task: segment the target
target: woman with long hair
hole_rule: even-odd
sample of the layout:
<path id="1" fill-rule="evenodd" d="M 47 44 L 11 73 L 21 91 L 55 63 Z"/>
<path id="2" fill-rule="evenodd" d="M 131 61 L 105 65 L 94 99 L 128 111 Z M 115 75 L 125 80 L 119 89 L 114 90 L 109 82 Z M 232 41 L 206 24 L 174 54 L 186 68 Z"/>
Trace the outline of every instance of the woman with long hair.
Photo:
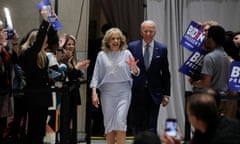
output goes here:
<path id="1" fill-rule="evenodd" d="M 126 39 L 120 29 L 116 28 L 110 28 L 106 33 L 102 41 L 102 51 L 98 54 L 95 66 L 93 75 L 90 86 L 92 89 L 92 104 L 98 109 L 101 98 L 101 103 L 103 114 L 105 131 L 107 142 L 107 144 L 115 144 L 115 138 L 118 144 L 125 144 L 125 140 L 127 127 L 127 115 L 131 100 L 132 75 L 137 76 L 141 70 L 137 67 L 138 59 L 136 62 L 129 50 L 126 49 L 127 47 Z M 99 99 L 97 92 L 98 88 L 102 96 Z"/>
<path id="2" fill-rule="evenodd" d="M 42 10 L 41 13 L 43 19 L 42 23 L 39 28 L 36 40 L 30 48 L 26 49 L 20 61 L 20 65 L 25 73 L 27 85 L 24 92 L 24 104 L 26 108 L 26 112 L 28 113 L 27 128 L 27 144 L 43 144 L 43 138 L 45 134 L 45 129 L 48 112 L 48 107 L 52 104 L 51 92 L 51 88 L 50 81 L 48 73 L 48 60 L 45 51 L 49 44 L 58 43 L 57 32 L 53 29 L 52 25 L 48 21 L 47 12 L 44 10 Z"/>

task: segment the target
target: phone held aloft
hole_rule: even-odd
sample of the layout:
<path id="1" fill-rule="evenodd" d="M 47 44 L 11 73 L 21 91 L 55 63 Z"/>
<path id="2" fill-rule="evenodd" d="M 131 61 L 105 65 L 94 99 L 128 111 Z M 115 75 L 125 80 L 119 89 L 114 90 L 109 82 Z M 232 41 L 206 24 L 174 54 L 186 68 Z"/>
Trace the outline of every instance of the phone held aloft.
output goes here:
<path id="1" fill-rule="evenodd" d="M 177 120 L 174 118 L 168 118 L 167 120 L 166 118 L 165 126 L 165 130 L 167 135 L 170 136 L 177 136 Z"/>

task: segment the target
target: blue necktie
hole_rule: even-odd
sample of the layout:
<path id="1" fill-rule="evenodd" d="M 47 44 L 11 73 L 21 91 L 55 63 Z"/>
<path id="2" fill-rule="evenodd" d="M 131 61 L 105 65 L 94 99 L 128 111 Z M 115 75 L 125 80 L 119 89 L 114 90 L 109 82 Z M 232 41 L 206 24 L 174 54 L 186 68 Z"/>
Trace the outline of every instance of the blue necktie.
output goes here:
<path id="1" fill-rule="evenodd" d="M 149 65 L 149 54 L 150 56 L 149 51 L 149 44 L 148 44 L 145 46 L 144 57 L 145 68 L 148 69 Z"/>

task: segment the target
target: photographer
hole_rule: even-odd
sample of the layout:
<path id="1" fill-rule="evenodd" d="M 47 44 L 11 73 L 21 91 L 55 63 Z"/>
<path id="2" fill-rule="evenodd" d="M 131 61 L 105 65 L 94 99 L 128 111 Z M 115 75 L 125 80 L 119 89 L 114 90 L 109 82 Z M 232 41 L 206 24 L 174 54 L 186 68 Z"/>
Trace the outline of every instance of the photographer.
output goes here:
<path id="1" fill-rule="evenodd" d="M 218 111 L 216 102 L 215 98 L 211 95 L 206 93 L 197 93 L 188 97 L 187 104 L 187 112 L 188 118 L 191 124 L 195 129 L 193 136 L 190 142 L 192 144 L 239 144 L 240 142 L 240 125 L 239 121 L 232 120 L 222 117 L 217 114 Z M 179 138 L 167 135 L 166 132 L 163 132 L 162 137 L 164 144 L 181 144 L 181 140 Z"/>

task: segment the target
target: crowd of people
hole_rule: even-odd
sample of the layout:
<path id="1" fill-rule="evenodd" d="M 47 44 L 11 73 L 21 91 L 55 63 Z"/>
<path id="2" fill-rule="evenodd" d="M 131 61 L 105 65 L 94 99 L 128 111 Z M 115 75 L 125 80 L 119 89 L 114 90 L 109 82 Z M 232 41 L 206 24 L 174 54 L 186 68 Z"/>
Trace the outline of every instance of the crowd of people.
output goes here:
<path id="1" fill-rule="evenodd" d="M 43 139 L 46 132 L 47 119 L 49 115 L 49 107 L 52 106 L 52 87 L 58 88 L 59 90 L 67 87 L 67 91 L 63 92 L 56 92 L 62 104 L 61 107 L 60 124 L 61 128 L 60 133 L 61 139 L 60 143 L 76 143 L 70 137 L 66 137 L 76 126 L 76 106 L 80 104 L 80 95 L 79 91 L 80 83 L 80 78 L 85 77 L 85 72 L 90 62 L 89 60 L 84 60 L 76 61 L 76 41 L 74 37 L 70 35 L 65 35 L 59 41 L 59 36 L 57 32 L 49 21 L 46 10 L 41 10 L 42 22 L 38 29 L 33 29 L 18 43 L 19 37 L 15 30 L 13 39 L 7 41 L 7 29 L 5 29 L 3 23 L 0 23 L 1 31 L 0 39 L 1 45 L 1 57 L 0 61 L 1 67 L 1 78 L 0 82 L 1 88 L 1 101 L 0 105 L 1 123 L 0 139 L 1 143 L 20 143 L 20 142 L 28 144 L 43 144 Z M 10 99 L 12 93 L 14 97 L 14 110 L 11 109 L 12 105 Z M 13 111 L 14 113 L 13 117 L 7 126 L 8 121 L 7 118 L 12 115 Z M 12 76 L 12 71 L 14 68 L 14 73 Z M 12 80 L 14 75 L 14 80 Z"/>
<path id="2" fill-rule="evenodd" d="M 59 37 L 58 33 L 49 21 L 45 10 L 41 10 L 42 22 L 38 29 L 33 29 L 18 43 L 19 37 L 16 31 L 14 31 L 14 37 L 10 40 L 6 39 L 7 32 L 2 21 L 0 21 L 0 112 L 0 143 L 10 139 L 12 143 L 18 143 L 20 136 L 25 144 L 43 144 L 43 139 L 46 132 L 46 125 L 52 125 L 51 120 L 48 119 L 49 113 L 49 108 L 52 104 L 52 87 L 68 91 L 57 91 L 58 100 L 61 102 L 60 129 L 60 143 L 67 144 L 76 143 L 73 138 L 68 135 L 76 133 L 76 115 L 77 105 L 81 104 L 79 89 L 81 83 L 80 78 L 85 78 L 85 72 L 90 64 L 90 60 L 83 60 L 77 61 L 76 56 L 76 40 L 73 35 L 65 34 Z M 135 41 L 127 43 L 126 36 L 118 27 L 112 27 L 104 32 L 104 36 L 101 41 L 101 49 L 95 56 L 96 61 L 92 68 L 92 73 L 89 85 L 91 92 L 92 105 L 97 108 L 101 107 L 103 114 L 103 118 L 104 132 L 106 136 L 107 144 L 125 144 L 127 127 L 128 113 L 132 113 L 130 118 L 133 134 L 135 137 L 133 144 L 159 144 L 162 142 L 165 144 L 180 144 L 181 140 L 179 136 L 169 136 L 164 130 L 162 134 L 157 134 L 157 126 L 160 106 L 166 107 L 170 101 L 171 75 L 169 70 L 168 53 L 167 46 L 155 40 L 156 30 L 156 23 L 151 20 L 146 20 L 141 23 L 140 33 L 143 38 Z M 206 39 L 203 47 L 207 52 L 203 59 L 203 62 L 199 79 L 190 78 L 189 81 L 193 88 L 193 95 L 188 97 L 186 105 L 187 115 L 191 125 L 194 129 L 193 136 L 191 140 L 191 144 L 200 144 L 204 143 L 215 144 L 235 144 L 240 143 L 240 121 L 228 118 L 237 118 L 237 100 L 232 103 L 227 103 L 221 99 L 221 95 L 237 94 L 239 92 L 229 92 L 228 82 L 230 65 L 232 61 L 236 61 L 240 60 L 239 52 L 240 44 L 240 32 L 227 32 L 217 22 L 209 21 L 200 25 L 203 27 Z M 12 110 L 11 98 L 12 94 L 14 98 L 14 110 Z M 9 125 L 7 118 L 13 115 L 13 117 Z M 23 130 L 24 136 L 18 134 Z M 207 89 L 213 92 L 205 91 Z M 14 69 L 14 76 L 12 72 Z"/>

